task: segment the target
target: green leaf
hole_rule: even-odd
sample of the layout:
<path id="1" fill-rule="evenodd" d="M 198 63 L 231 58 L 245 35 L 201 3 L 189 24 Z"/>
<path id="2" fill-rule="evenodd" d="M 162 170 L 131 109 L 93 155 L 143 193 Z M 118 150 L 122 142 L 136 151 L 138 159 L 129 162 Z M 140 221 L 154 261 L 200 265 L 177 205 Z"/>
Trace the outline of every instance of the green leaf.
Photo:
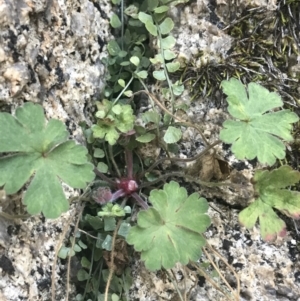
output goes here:
<path id="1" fill-rule="evenodd" d="M 91 263 L 84 255 L 81 259 L 81 266 L 88 269 L 90 268 Z"/>
<path id="2" fill-rule="evenodd" d="M 147 21 L 148 23 L 148 21 L 153 23 L 153 21 L 152 16 L 143 12 L 139 12 L 138 17 L 139 19 L 142 23 L 146 24 Z"/>
<path id="3" fill-rule="evenodd" d="M 160 43 L 158 40 L 159 47 L 163 48 L 164 49 L 170 49 L 174 47 L 176 43 L 176 41 L 174 37 L 173 36 L 169 36 L 167 37 L 162 39 L 161 41 L 161 45 L 160 47 Z"/>
<path id="4" fill-rule="evenodd" d="M 223 142 L 232 144 L 232 151 L 238 159 L 253 159 L 257 157 L 259 162 L 270 165 L 274 164 L 277 158 L 282 160 L 285 156 L 285 145 L 279 138 L 289 141 L 294 140 L 290 132 L 292 128 L 292 123 L 297 122 L 299 119 L 297 115 L 289 110 L 282 110 L 274 112 L 269 111 L 283 105 L 279 95 L 274 92 L 270 92 L 259 84 L 253 83 L 248 84 L 248 89 L 249 99 L 246 90 L 242 83 L 233 78 L 228 81 L 223 81 L 221 85 L 225 94 L 227 94 L 227 100 L 229 105 L 228 110 L 232 116 L 239 120 L 228 120 L 223 123 L 224 128 L 220 133 L 220 138 Z"/>
<path id="5" fill-rule="evenodd" d="M 175 62 L 173 63 L 167 63 L 166 65 L 168 72 L 172 73 L 177 71 L 177 69 L 178 71 L 180 67 L 180 63 L 179 62 Z"/>
<path id="6" fill-rule="evenodd" d="M 159 124 L 160 120 L 161 120 L 161 116 L 155 111 L 148 111 L 143 114 L 142 115 L 142 119 L 146 124 L 150 123 Z"/>
<path id="7" fill-rule="evenodd" d="M 39 105 L 31 103 L 27 103 L 16 110 L 15 117 L 7 113 L 0 113 L 0 152 L 7 152 L 12 153 L 0 158 L 0 186 L 3 186 L 7 194 L 11 194 L 16 193 L 33 175 L 33 178 L 25 194 L 23 201 L 27 207 L 27 211 L 31 214 L 37 214 L 41 212 L 48 218 L 56 218 L 64 212 L 68 210 L 69 205 L 61 186 L 60 180 L 74 188 L 84 189 L 87 184 L 93 180 L 95 176 L 93 172 L 93 165 L 87 162 L 87 149 L 81 145 L 76 145 L 74 141 L 67 141 L 68 137 L 68 133 L 64 125 L 61 121 L 53 119 L 46 123 L 43 108 Z"/>
<path id="8" fill-rule="evenodd" d="M 138 18 L 138 7 L 132 4 L 128 6 L 124 11 L 125 14 L 135 19 Z"/>
<path id="9" fill-rule="evenodd" d="M 124 221 L 125 222 L 122 222 L 118 231 L 118 235 L 120 235 L 124 237 L 125 238 L 126 238 L 128 234 L 131 227 L 130 223 L 128 223 Z"/>
<path id="10" fill-rule="evenodd" d="M 108 171 L 108 165 L 103 162 L 99 162 L 97 165 L 97 169 L 101 172 L 103 173 L 107 173 Z"/>
<path id="11" fill-rule="evenodd" d="M 123 94 L 128 97 L 132 97 L 133 93 L 132 90 L 127 90 L 126 92 L 125 90 Z"/>
<path id="12" fill-rule="evenodd" d="M 298 191 L 294 191 L 283 189 L 300 181 L 300 173 L 287 166 L 281 166 L 280 168 L 270 171 L 265 170 L 256 172 L 253 179 L 254 183 L 255 194 L 258 196 L 251 205 L 239 213 L 239 219 L 242 225 L 249 229 L 253 227 L 259 218 L 261 235 L 264 240 L 268 241 L 272 241 L 278 236 L 285 236 L 286 232 L 284 221 L 279 218 L 272 208 L 275 208 L 290 217 L 296 219 L 300 219 L 300 194 Z"/>
<path id="13" fill-rule="evenodd" d="M 121 27 L 122 24 L 119 18 L 116 14 L 113 14 L 110 20 L 110 24 L 113 28 L 117 28 Z"/>
<path id="14" fill-rule="evenodd" d="M 69 247 L 62 246 L 60 250 L 59 249 L 58 257 L 62 259 L 66 259 L 68 257 L 66 256 L 71 256 L 71 257 L 75 255 L 75 251 L 70 249 Z"/>
<path id="15" fill-rule="evenodd" d="M 172 85 L 172 87 L 174 95 L 179 96 L 184 92 L 184 85 L 179 83 L 180 82 L 176 82 L 176 83 Z"/>
<path id="16" fill-rule="evenodd" d="M 169 144 L 178 142 L 181 138 L 182 137 L 182 133 L 181 130 L 172 126 L 169 126 L 163 138 L 165 142 Z"/>
<path id="17" fill-rule="evenodd" d="M 84 281 L 88 279 L 89 279 L 89 275 L 86 270 L 82 269 L 80 269 L 77 274 L 77 279 L 80 281 Z"/>
<path id="18" fill-rule="evenodd" d="M 139 77 L 143 79 L 146 79 L 148 75 L 147 71 L 143 70 L 135 73 L 138 77 Z"/>
<path id="19" fill-rule="evenodd" d="M 104 217 L 104 230 L 107 231 L 113 231 L 115 229 L 116 225 L 116 221 L 114 217 Z"/>
<path id="20" fill-rule="evenodd" d="M 148 4 L 147 7 L 148 5 L 148 10 L 151 11 L 152 11 L 156 8 L 157 8 L 159 1 L 157 0 L 148 0 Z"/>
<path id="21" fill-rule="evenodd" d="M 137 226 L 131 228 L 126 240 L 129 244 L 134 245 L 135 250 L 141 253 L 141 257 L 145 262 L 146 267 L 152 271 L 164 268 L 166 269 L 173 268 L 178 261 L 185 265 L 191 260 L 194 261 L 198 260 L 201 255 L 201 249 L 204 245 L 205 241 L 201 234 L 210 225 L 210 220 L 206 213 L 208 208 L 208 204 L 204 198 L 200 198 L 196 192 L 188 197 L 185 188 L 180 187 L 178 183 L 172 181 L 168 184 L 165 184 L 163 190 L 152 190 L 149 199 L 154 207 L 147 210 L 138 212 Z"/>
<path id="22" fill-rule="evenodd" d="M 118 83 L 123 89 L 125 86 L 125 81 L 123 79 L 119 79 L 118 82 Z"/>
<path id="23" fill-rule="evenodd" d="M 162 13 L 167 12 L 169 10 L 169 6 L 161 6 L 156 8 L 155 7 L 154 12 L 159 14 Z"/>
<path id="24" fill-rule="evenodd" d="M 102 248 L 108 251 L 109 251 L 113 250 L 111 249 L 112 245 L 112 237 L 111 235 L 107 235 L 105 239 L 102 244 Z"/>
<path id="25" fill-rule="evenodd" d="M 158 64 L 158 63 L 162 64 L 164 62 L 163 59 L 162 55 L 160 54 L 156 54 L 154 58 L 150 58 L 150 62 L 153 64 Z"/>
<path id="26" fill-rule="evenodd" d="M 140 60 L 137 56 L 133 56 L 130 58 L 130 62 L 136 66 L 139 66 L 140 62 Z"/>
<path id="27" fill-rule="evenodd" d="M 94 151 L 94 155 L 93 153 L 94 158 L 104 158 L 105 156 L 105 154 L 103 150 L 98 148 L 95 148 Z"/>
<path id="28" fill-rule="evenodd" d="M 92 216 L 92 215 L 87 214 L 85 215 L 85 219 L 93 228 L 93 229 L 97 230 L 102 229 L 104 225 L 103 221 L 100 217 L 96 216 Z"/>
<path id="29" fill-rule="evenodd" d="M 159 27 L 161 34 L 165 35 L 166 34 L 170 33 L 174 27 L 174 23 L 171 18 L 167 17 L 159 26 Z"/>
<path id="30" fill-rule="evenodd" d="M 95 139 L 96 138 L 104 139 L 111 145 L 115 144 L 120 135 L 119 131 L 125 133 L 133 129 L 135 118 L 133 111 L 130 105 L 124 105 L 118 104 L 112 107 L 112 103 L 106 100 L 101 101 L 103 102 L 97 104 L 98 111 L 95 116 L 99 118 L 97 124 L 92 126 L 93 135 Z M 111 111 L 108 115 L 108 113 L 111 109 Z M 129 92 L 128 90 L 124 92 Z"/>
<path id="31" fill-rule="evenodd" d="M 153 140 L 154 138 L 155 140 L 155 134 L 150 133 L 146 133 L 146 134 L 140 136 L 136 138 L 136 141 L 138 141 L 142 143 L 147 143 Z"/>
<path id="32" fill-rule="evenodd" d="M 122 50 L 118 53 L 118 57 L 119 57 L 123 58 L 127 56 L 128 53 L 126 51 Z"/>
<path id="33" fill-rule="evenodd" d="M 154 36 L 157 36 L 157 28 L 152 21 L 147 21 L 145 24 L 145 26 L 149 33 Z"/>
<path id="34" fill-rule="evenodd" d="M 81 252 L 82 250 L 79 245 L 75 244 L 73 248 L 74 251 L 77 252 Z"/>
<path id="35" fill-rule="evenodd" d="M 161 70 L 157 71 L 153 71 L 153 77 L 156 79 L 161 81 L 166 80 L 166 78 L 164 70 Z"/>
<path id="36" fill-rule="evenodd" d="M 117 56 L 121 50 L 121 49 L 118 44 L 115 40 L 112 40 L 108 42 L 107 47 L 109 54 L 113 56 Z"/>
<path id="37" fill-rule="evenodd" d="M 163 51 L 164 55 L 164 58 L 167 60 L 171 60 L 175 58 L 177 56 L 174 52 L 167 49 Z"/>

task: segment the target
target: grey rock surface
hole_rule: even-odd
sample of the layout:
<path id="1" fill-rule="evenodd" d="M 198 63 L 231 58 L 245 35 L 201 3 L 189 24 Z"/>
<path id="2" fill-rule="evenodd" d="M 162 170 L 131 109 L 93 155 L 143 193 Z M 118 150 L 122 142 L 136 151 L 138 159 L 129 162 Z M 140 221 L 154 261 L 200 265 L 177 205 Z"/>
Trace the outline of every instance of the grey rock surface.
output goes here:
<path id="1" fill-rule="evenodd" d="M 18 106 L 29 101 L 41 104 L 44 108 L 48 118 L 56 118 L 62 120 L 68 127 L 71 135 L 80 142 L 82 135 L 78 122 L 85 121 L 91 125 L 91 110 L 94 100 L 98 99 L 104 85 L 105 69 L 100 59 L 106 55 L 106 43 L 111 38 L 109 28 L 109 17 L 111 13 L 110 1 L 70 0 L 66 1 L 52 0 L 0 0 L 0 105 L 1 111 L 12 111 Z M 65 267 L 58 263 L 56 267 L 54 282 L 51 280 L 55 254 L 62 231 L 69 221 L 73 224 L 74 211 L 70 211 L 55 221 L 45 221 L 39 217 L 33 217 L 25 221 L 18 220 L 14 221 L 1 218 L 0 225 L 0 301 L 40 301 L 51 300 L 51 284 L 55 285 L 55 295 L 54 300 L 64 300 L 66 292 L 65 279 L 60 277 L 64 274 Z M 67 195 L 76 196 L 76 191 L 65 188 Z M 74 300 L 74 295 L 70 294 L 70 298 Z M 69 290 L 74 292 L 74 285 Z M 11 201 L 12 207 L 15 202 Z"/>
<path id="2" fill-rule="evenodd" d="M 47 116 L 63 120 L 74 137 L 80 139 L 80 130 L 77 124 L 83 120 L 90 124 L 90 109 L 103 88 L 105 70 L 100 60 L 105 54 L 105 44 L 110 38 L 108 17 L 111 12 L 109 1 L 41 0 L 0 0 L 0 106 L 6 108 L 14 108 L 26 101 L 32 101 L 43 105 Z M 291 232 L 284 241 L 277 244 L 267 244 L 260 239 L 258 229 L 247 231 L 239 226 L 237 216 L 238 212 L 215 201 L 209 213 L 213 223 L 206 233 L 208 241 L 235 269 L 241 281 L 241 301 L 273 301 L 300 300 L 300 260 L 298 243 Z M 70 211 L 55 221 L 46 221 L 37 216 L 24 221 L 14 221 L 0 220 L 0 301 L 45 301 L 51 300 L 51 280 L 54 264 L 55 252 L 65 227 L 74 227 L 77 209 L 72 207 Z M 199 0 L 183 5 L 183 10 L 176 8 L 170 13 L 176 23 L 174 34 L 178 42 L 176 49 L 183 61 L 192 62 L 197 67 L 212 61 L 218 62 L 221 58 L 226 57 L 231 41 L 218 26 L 222 19 L 219 14 L 217 23 L 212 23 L 210 19 L 213 13 L 209 0 Z M 179 300 L 173 285 L 162 273 L 149 273 L 139 260 L 132 265 L 134 281 L 130 294 L 132 300 L 150 301 L 155 300 Z M 190 300 L 225 300 L 215 289 L 194 272 L 189 272 L 179 265 L 174 269 L 180 291 L 190 290 Z M 55 290 L 55 300 L 64 301 L 66 290 L 64 274 L 66 267 L 58 262 L 55 268 L 54 286 Z M 214 140 L 220 127 L 216 116 L 223 115 L 210 110 L 206 117 L 207 135 Z M 247 6 L 265 6 L 272 10 L 276 8 L 276 0 L 242 0 L 240 10 Z M 199 101 L 191 110 L 190 116 L 197 118 L 204 112 L 203 104 Z M 189 141 L 195 138 L 195 132 L 191 130 L 183 134 L 186 139 L 183 143 L 188 151 L 193 147 Z M 228 1 L 216 0 L 217 11 L 226 14 Z M 237 205 L 237 193 L 226 191 L 231 206 Z M 233 276 L 221 265 L 228 282 L 234 284 Z M 208 194 L 211 199 L 224 196 L 224 191 L 220 191 L 218 195 L 203 191 L 198 192 Z M 70 288 L 70 300 L 74 300 L 75 287 L 73 283 Z M 251 176 L 252 169 L 248 167 L 246 178 Z M 199 50 L 207 54 L 198 58 Z M 69 194 L 74 196 L 75 192 L 70 190 Z M 219 147 L 218 154 L 224 155 Z"/>

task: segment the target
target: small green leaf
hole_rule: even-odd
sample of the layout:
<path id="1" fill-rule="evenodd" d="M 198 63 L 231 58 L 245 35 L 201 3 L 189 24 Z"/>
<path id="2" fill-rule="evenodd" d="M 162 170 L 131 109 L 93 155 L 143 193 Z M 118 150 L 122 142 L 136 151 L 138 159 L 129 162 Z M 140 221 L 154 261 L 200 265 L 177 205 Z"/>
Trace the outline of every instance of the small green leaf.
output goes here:
<path id="1" fill-rule="evenodd" d="M 88 214 L 84 216 L 86 217 L 85 218 L 87 222 L 91 225 L 93 229 L 98 230 L 103 228 L 104 226 L 103 220 L 99 217 L 97 216 L 93 216 Z"/>
<path id="2" fill-rule="evenodd" d="M 81 265 L 84 269 L 85 268 L 89 269 L 91 264 L 91 263 L 84 255 L 81 259 Z"/>
<path id="3" fill-rule="evenodd" d="M 123 89 L 125 86 L 125 81 L 123 79 L 119 79 L 118 82 L 118 83 Z"/>
<path id="4" fill-rule="evenodd" d="M 123 94 L 128 97 L 132 97 L 133 93 L 132 90 L 127 90 L 126 92 L 125 90 Z"/>
<path id="5" fill-rule="evenodd" d="M 73 248 L 74 251 L 77 252 L 81 252 L 82 250 L 80 246 L 76 244 L 75 244 Z"/>
<path id="6" fill-rule="evenodd" d="M 79 239 L 78 244 L 82 249 L 87 249 L 87 245 L 80 240 Z"/>
<path id="7" fill-rule="evenodd" d="M 172 85 L 172 87 L 174 95 L 179 96 L 184 92 L 184 85 L 179 83 L 180 82 L 176 82 L 176 83 Z"/>
<path id="8" fill-rule="evenodd" d="M 280 110 L 275 112 L 269 111 L 275 108 L 283 105 L 279 95 L 274 92 L 270 92 L 259 84 L 251 83 L 248 86 L 249 100 L 245 88 L 241 82 L 233 78 L 228 81 L 224 81 L 221 83 L 229 105 L 228 110 L 233 117 L 237 119 L 236 121 L 228 120 L 223 123 L 224 128 L 220 133 L 220 138 L 223 142 L 232 144 L 232 151 L 238 159 L 253 159 L 257 157 L 259 162 L 270 165 L 274 164 L 277 158 L 282 160 L 285 156 L 285 145 L 279 138 L 289 141 L 293 140 L 291 133 L 292 123 L 297 122 L 299 119 L 297 115 L 289 110 Z"/>
<path id="9" fill-rule="evenodd" d="M 159 14 L 162 13 L 167 12 L 169 10 L 169 6 L 158 6 L 160 7 L 156 7 L 154 10 L 154 12 Z"/>
<path id="10" fill-rule="evenodd" d="M 148 4 L 147 7 L 148 5 L 148 10 L 151 11 L 152 11 L 156 8 L 157 8 L 159 1 L 157 0 L 148 0 Z"/>
<path id="11" fill-rule="evenodd" d="M 169 144 L 178 142 L 181 138 L 182 137 L 182 133 L 181 130 L 172 126 L 169 126 L 164 136 L 164 141 Z"/>
<path id="12" fill-rule="evenodd" d="M 163 190 L 152 190 L 149 199 L 153 206 L 147 210 L 140 211 L 138 214 L 137 226 L 131 228 L 126 240 L 129 244 L 134 245 L 135 250 L 141 253 L 141 257 L 145 262 L 146 267 L 152 271 L 164 268 L 166 269 L 173 268 L 178 261 L 185 265 L 191 260 L 194 261 L 198 260 L 201 255 L 201 249 L 204 245 L 205 241 L 201 234 L 210 225 L 210 220 L 206 213 L 208 208 L 208 204 L 204 198 L 199 198 L 197 193 L 187 196 L 186 188 L 180 187 L 178 183 L 172 181 L 168 184 L 165 184 Z"/>
<path id="13" fill-rule="evenodd" d="M 178 62 L 174 62 L 176 63 L 167 63 L 166 65 L 168 72 L 172 73 L 178 71 L 180 67 L 180 63 Z"/>
<path id="14" fill-rule="evenodd" d="M 128 234 L 131 227 L 130 223 L 124 222 L 122 222 L 118 231 L 118 235 L 120 235 L 124 237 L 125 238 L 126 238 Z"/>
<path id="15" fill-rule="evenodd" d="M 138 7 L 132 4 L 128 6 L 124 11 L 125 14 L 135 19 L 138 18 Z"/>
<path id="16" fill-rule="evenodd" d="M 97 165 L 97 169 L 101 172 L 103 173 L 107 173 L 108 171 L 108 165 L 103 162 L 99 162 Z"/>
<path id="17" fill-rule="evenodd" d="M 96 158 L 104 158 L 105 156 L 105 154 L 103 150 L 98 148 L 96 148 L 95 147 L 93 156 Z"/>
<path id="18" fill-rule="evenodd" d="M 59 251 L 58 256 L 58 257 L 62 259 L 66 259 L 70 252 L 70 248 L 63 246 L 62 246 Z M 73 254 L 74 252 L 73 257 L 75 254 L 74 250 L 73 252 Z"/>
<path id="19" fill-rule="evenodd" d="M 150 123 L 159 124 L 160 120 L 161 120 L 161 116 L 155 111 L 149 111 L 145 112 L 142 116 L 142 120 L 147 124 Z"/>
<path id="20" fill-rule="evenodd" d="M 136 66 L 139 66 L 140 62 L 140 60 L 137 56 L 133 56 L 130 58 L 130 62 Z"/>
<path id="21" fill-rule="evenodd" d="M 104 217 L 104 230 L 107 231 L 113 231 L 115 229 L 116 225 L 116 221 L 114 217 Z"/>
<path id="22" fill-rule="evenodd" d="M 121 50 L 118 44 L 115 40 L 110 40 L 112 41 L 109 41 L 107 45 L 107 49 L 110 55 L 115 56 L 117 56 Z"/>
<path id="23" fill-rule="evenodd" d="M 110 24 L 113 28 L 117 28 L 121 27 L 122 24 L 119 18 L 116 14 L 113 14 L 110 20 Z"/>
<path id="24" fill-rule="evenodd" d="M 113 293 L 111 296 L 111 301 L 119 301 L 120 300 L 119 296 Z"/>
<path id="25" fill-rule="evenodd" d="M 109 235 L 108 234 L 102 244 L 102 248 L 108 251 L 111 251 L 112 243 L 112 236 Z"/>
<path id="26" fill-rule="evenodd" d="M 115 5 L 119 5 L 120 4 L 122 0 L 112 0 L 112 3 Z"/>
<path id="27" fill-rule="evenodd" d="M 147 23 L 145 22 L 149 22 L 148 21 L 153 23 L 153 19 L 152 19 L 151 15 L 147 14 L 143 12 L 139 12 L 138 16 L 139 20 L 145 24 Z"/>
<path id="28" fill-rule="evenodd" d="M 170 33 L 174 27 L 174 23 L 171 18 L 167 17 L 159 26 L 161 33 L 162 34 L 164 35 Z"/>
<path id="29" fill-rule="evenodd" d="M 157 36 L 157 28 L 152 21 L 147 21 L 145 24 L 145 26 L 149 33 L 154 36 Z"/>
<path id="30" fill-rule="evenodd" d="M 88 279 L 89 279 L 89 275 L 86 270 L 82 269 L 80 269 L 77 274 L 77 279 L 80 281 L 84 281 Z"/>
<path id="31" fill-rule="evenodd" d="M 140 136 L 136 138 L 136 141 L 138 141 L 142 143 L 147 143 L 153 140 L 153 138 L 154 140 L 156 136 L 154 134 L 150 133 L 146 133 L 146 134 Z"/>
<path id="32" fill-rule="evenodd" d="M 164 55 L 164 58 L 167 60 L 171 60 L 175 58 L 177 56 L 174 52 L 167 49 L 163 51 Z"/>
<path id="33" fill-rule="evenodd" d="M 161 43 L 161 47 L 159 42 L 158 40 L 159 46 L 160 47 L 164 49 L 170 49 L 174 47 L 176 43 L 176 41 L 174 37 L 173 36 L 169 36 L 167 37 L 162 39 Z"/>
<path id="34" fill-rule="evenodd" d="M 128 53 L 126 51 L 122 50 L 118 53 L 118 57 L 122 58 L 126 57 Z"/>
<path id="35" fill-rule="evenodd" d="M 153 71 L 153 77 L 156 79 L 161 81 L 166 80 L 166 78 L 164 70 L 161 70 L 157 71 Z"/>
<path id="36" fill-rule="evenodd" d="M 153 64 L 158 64 L 158 63 L 162 64 L 164 62 L 161 54 L 156 54 L 154 58 L 150 58 L 150 62 Z"/>
<path id="37" fill-rule="evenodd" d="M 143 70 L 141 71 L 140 71 L 136 73 L 135 73 L 139 78 L 146 79 L 148 75 L 147 71 Z"/>
<path id="38" fill-rule="evenodd" d="M 150 60 L 146 57 L 143 56 L 141 59 L 141 66 L 144 68 L 148 68 L 150 64 Z"/>
<path id="39" fill-rule="evenodd" d="M 125 62 L 121 62 L 120 65 L 123 66 L 129 66 L 130 64 L 130 62 L 128 61 L 123 61 Z"/>

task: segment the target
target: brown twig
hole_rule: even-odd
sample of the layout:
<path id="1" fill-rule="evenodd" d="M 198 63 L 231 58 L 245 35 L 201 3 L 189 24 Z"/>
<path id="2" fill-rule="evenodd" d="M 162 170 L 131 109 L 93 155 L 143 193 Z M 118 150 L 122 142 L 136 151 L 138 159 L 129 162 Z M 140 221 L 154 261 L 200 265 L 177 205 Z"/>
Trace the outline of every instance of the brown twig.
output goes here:
<path id="1" fill-rule="evenodd" d="M 108 293 L 110 285 L 114 272 L 114 261 L 115 253 L 114 251 L 116 238 L 118 230 L 122 221 L 121 219 L 120 219 L 117 224 L 113 234 L 111 249 L 110 264 L 111 265 L 109 270 L 109 274 L 106 285 L 105 292 L 104 301 L 108 301 Z"/>

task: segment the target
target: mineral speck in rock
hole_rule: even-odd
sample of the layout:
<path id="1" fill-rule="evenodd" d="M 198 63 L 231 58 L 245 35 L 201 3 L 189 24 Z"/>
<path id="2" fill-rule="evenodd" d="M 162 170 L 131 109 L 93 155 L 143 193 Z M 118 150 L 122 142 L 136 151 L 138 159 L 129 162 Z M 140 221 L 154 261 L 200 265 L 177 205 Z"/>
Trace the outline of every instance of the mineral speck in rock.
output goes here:
<path id="1" fill-rule="evenodd" d="M 4 255 L 2 255 L 0 259 L 0 267 L 4 273 L 6 273 L 10 275 L 13 275 L 15 271 L 15 270 L 12 263 L 10 259 Z"/>

